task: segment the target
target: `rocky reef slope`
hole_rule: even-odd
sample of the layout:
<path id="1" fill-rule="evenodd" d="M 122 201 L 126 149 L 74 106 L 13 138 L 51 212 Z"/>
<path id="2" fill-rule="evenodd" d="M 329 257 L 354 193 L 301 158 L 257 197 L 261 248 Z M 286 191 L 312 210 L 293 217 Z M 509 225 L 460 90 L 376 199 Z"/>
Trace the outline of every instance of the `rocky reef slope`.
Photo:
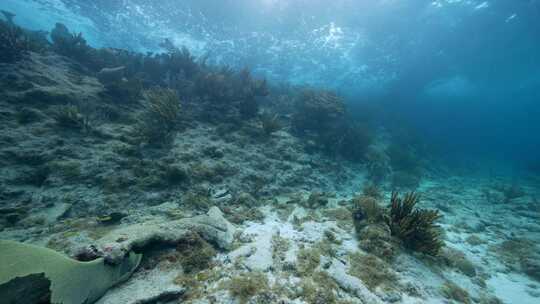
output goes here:
<path id="1" fill-rule="evenodd" d="M 101 257 L 113 264 L 131 251 L 143 254 L 143 261 L 130 280 L 109 291 L 98 303 L 516 303 L 536 303 L 540 295 L 538 252 L 540 208 L 536 198 L 539 194 L 538 179 L 521 180 L 519 186 L 507 179 L 455 177 L 424 173 L 422 181 L 403 174 L 408 168 L 416 167 L 405 154 L 401 163 L 372 147 L 389 146 L 383 136 L 377 136 L 362 162 L 353 162 L 357 154 L 329 152 L 332 136 L 298 136 L 298 133 L 327 132 L 301 114 L 257 118 L 280 103 L 276 99 L 250 118 L 219 118 L 220 109 L 209 110 L 207 103 L 178 98 L 181 107 L 171 132 L 161 133 L 167 139 L 157 142 L 145 138 L 149 111 L 156 110 L 153 98 L 178 100 L 170 91 L 145 91 L 145 95 L 126 101 L 126 88 L 117 96 L 109 81 L 126 86 L 129 80 L 103 75 L 117 71 L 92 72 L 78 62 L 54 52 L 28 53 L 15 63 L 0 64 L 0 238 L 47 246 L 84 262 Z M 417 188 L 422 198 L 411 212 L 418 226 L 393 222 L 390 188 Z M 334 95 L 327 93 L 309 94 L 301 98 L 306 112 L 314 104 L 325 105 L 319 117 L 329 123 L 343 114 Z M 272 126 L 274 118 L 292 122 L 290 126 Z M 394 179 L 385 179 L 392 166 Z M 153 111 L 163 117 L 172 113 Z M 413 236 L 423 236 L 421 245 Z M 151 116 L 150 123 L 160 123 Z"/>

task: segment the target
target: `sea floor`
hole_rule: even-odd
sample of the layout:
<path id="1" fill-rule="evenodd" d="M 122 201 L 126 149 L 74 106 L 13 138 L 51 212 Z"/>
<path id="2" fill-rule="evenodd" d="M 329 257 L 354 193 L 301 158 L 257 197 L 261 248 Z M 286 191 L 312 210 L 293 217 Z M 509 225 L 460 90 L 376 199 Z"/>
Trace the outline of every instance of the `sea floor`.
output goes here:
<path id="1" fill-rule="evenodd" d="M 367 179 L 364 166 L 305 151 L 300 140 L 283 130 L 266 140 L 252 135 L 258 125 L 249 123 L 241 128 L 189 120 L 184 131 L 178 134 L 169 148 L 139 151 L 131 144 L 129 119 L 99 123 L 90 135 L 57 127 L 51 114 L 55 107 L 70 99 L 99 104 L 103 88 L 95 78 L 78 75 L 75 68 L 61 57 L 35 55 L 17 66 L 0 66 L 3 97 L 0 101 L 1 139 L 0 214 L 0 237 L 49 247 L 74 257 L 91 244 L 105 249 L 145 238 L 143 263 L 130 279 L 110 290 L 98 303 L 448 303 L 540 303 L 540 182 L 538 178 L 473 177 L 460 175 L 430 173 L 424 176 L 417 190 L 422 196 L 418 207 L 440 210 L 445 247 L 440 257 L 431 258 L 400 249 L 395 259 L 388 261 L 363 251 L 356 234 L 351 212 L 351 200 L 361 194 Z M 383 183 L 379 203 L 383 208 L 389 204 L 392 186 Z M 190 222 L 194 218 L 223 223 L 220 227 Z M 203 239 L 189 239 L 190 229 L 199 233 Z M 128 111 L 129 105 L 102 105 Z M 122 218 L 114 221 L 114 213 L 122 213 Z M 22 109 L 30 116 L 18 117 Z M 171 231 L 176 226 L 184 230 Z"/>

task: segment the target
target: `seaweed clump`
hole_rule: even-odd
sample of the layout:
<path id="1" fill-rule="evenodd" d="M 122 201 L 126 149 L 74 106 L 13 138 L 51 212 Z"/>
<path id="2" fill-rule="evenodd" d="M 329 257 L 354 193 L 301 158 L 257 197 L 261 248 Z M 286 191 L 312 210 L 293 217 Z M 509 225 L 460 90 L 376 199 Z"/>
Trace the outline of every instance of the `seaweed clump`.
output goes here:
<path id="1" fill-rule="evenodd" d="M 269 288 L 269 284 L 267 276 L 263 273 L 258 272 L 254 272 L 243 275 L 235 276 L 230 282 L 229 289 L 230 294 L 234 297 L 238 299 L 242 303 L 247 303 L 249 299 L 268 290 Z"/>
<path id="2" fill-rule="evenodd" d="M 441 216 L 437 210 L 414 209 L 419 200 L 419 195 L 413 192 L 407 194 L 401 199 L 397 192 L 393 192 L 391 197 L 390 214 L 388 222 L 392 235 L 401 240 L 404 247 L 414 251 L 434 256 L 438 255 L 444 243 L 441 239 L 441 234 L 438 225 L 435 223 Z"/>
<path id="3" fill-rule="evenodd" d="M 386 262 L 371 254 L 362 254 L 357 252 L 349 255 L 349 260 L 351 268 L 350 270 L 350 274 L 361 279 L 371 291 L 382 285 L 387 288 L 388 288 L 396 283 L 397 277 L 393 271 L 390 268 Z"/>
<path id="4" fill-rule="evenodd" d="M 196 233 L 191 233 L 184 238 L 177 246 L 177 251 L 180 255 L 180 262 L 185 273 L 195 273 L 206 269 L 210 267 L 212 260 L 217 253 L 213 247 Z"/>
<path id="5" fill-rule="evenodd" d="M 300 285 L 301 289 L 298 295 L 303 300 L 307 303 L 311 303 L 315 304 L 320 303 L 330 304 L 339 303 L 336 294 L 336 290 L 339 290 L 339 288 L 335 281 L 330 276 L 327 272 L 321 271 L 317 271 L 309 278 L 305 278 Z"/>
<path id="6" fill-rule="evenodd" d="M 390 229 L 386 221 L 387 216 L 384 209 L 379 206 L 375 197 L 364 195 L 352 200 L 353 207 L 353 221 L 360 243 L 360 247 L 367 252 L 388 261 L 392 260 L 395 255 L 395 247 L 392 241 Z"/>
<path id="7" fill-rule="evenodd" d="M 316 249 L 308 249 L 304 248 L 299 251 L 297 256 L 296 271 L 298 275 L 303 277 L 311 275 L 319 265 L 321 260 L 321 256 L 320 252 Z"/>

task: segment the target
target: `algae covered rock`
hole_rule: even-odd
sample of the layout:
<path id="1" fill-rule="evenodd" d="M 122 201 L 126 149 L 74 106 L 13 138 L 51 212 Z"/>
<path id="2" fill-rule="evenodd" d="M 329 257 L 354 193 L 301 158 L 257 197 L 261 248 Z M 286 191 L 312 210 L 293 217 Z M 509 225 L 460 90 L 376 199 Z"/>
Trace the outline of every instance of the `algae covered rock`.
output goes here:
<path id="1" fill-rule="evenodd" d="M 156 221 L 130 225 L 113 231 L 101 239 L 97 241 L 96 247 L 104 254 L 108 262 L 115 264 L 119 262 L 124 257 L 127 252 L 140 250 L 149 245 L 157 243 L 176 244 L 194 232 L 198 233 L 203 239 L 216 246 L 222 249 L 230 249 L 234 239 L 235 227 L 224 218 L 222 212 L 216 207 L 211 207 L 207 214 L 168 222 Z"/>
<path id="2" fill-rule="evenodd" d="M 132 253 L 125 257 L 116 265 L 109 265 L 102 258 L 89 262 L 80 262 L 69 258 L 55 251 L 46 248 L 10 241 L 1 240 L 0 245 L 0 285 L 1 303 L 41 303 L 86 304 L 93 303 L 103 296 L 108 289 L 129 278 L 140 262 L 142 256 Z"/>
<path id="3" fill-rule="evenodd" d="M 347 273 L 347 266 L 342 262 L 338 260 L 333 259 L 331 264 L 326 271 L 335 281 L 339 287 L 353 294 L 357 297 L 364 303 L 372 303 L 376 304 L 383 302 L 364 285 L 360 279 Z"/>

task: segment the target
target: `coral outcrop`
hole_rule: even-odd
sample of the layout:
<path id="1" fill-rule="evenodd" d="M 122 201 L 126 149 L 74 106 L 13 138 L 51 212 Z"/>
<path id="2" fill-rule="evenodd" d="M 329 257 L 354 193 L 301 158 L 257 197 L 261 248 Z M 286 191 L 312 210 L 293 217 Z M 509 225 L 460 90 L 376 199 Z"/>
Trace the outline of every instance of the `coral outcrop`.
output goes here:
<path id="1" fill-rule="evenodd" d="M 13 21 L 14 15 L 4 11 L 2 11 L 7 20 L 0 20 L 0 63 L 9 63 L 17 61 L 21 59 L 30 52 L 38 52 L 42 51 L 47 43 L 44 33 L 25 30 L 18 26 Z"/>
<path id="2" fill-rule="evenodd" d="M 310 89 L 305 89 L 302 93 L 296 103 L 296 111 L 293 118 L 293 125 L 296 130 L 300 132 L 307 132 L 311 131 L 320 134 L 329 130 L 345 117 L 345 106 L 343 100 L 334 93 L 327 91 L 321 91 Z"/>
<path id="3" fill-rule="evenodd" d="M 135 135 L 140 137 L 142 141 L 156 144 L 170 141 L 171 137 L 174 136 L 174 132 L 178 129 L 181 110 L 180 101 L 176 92 L 170 89 L 154 88 L 144 92 L 143 110 L 138 117 L 138 123 L 135 128 Z"/>
<path id="4" fill-rule="evenodd" d="M 58 54 L 69 57 L 82 63 L 87 64 L 92 60 L 92 56 L 95 51 L 89 46 L 88 46 L 86 41 L 83 37 L 82 33 L 71 33 L 65 25 L 61 23 L 56 23 L 55 28 L 51 32 L 51 39 L 53 42 L 53 48 Z"/>
<path id="5" fill-rule="evenodd" d="M 92 246 L 98 249 L 104 256 L 107 261 L 114 264 L 120 262 L 127 253 L 133 251 L 139 251 L 147 246 L 158 243 L 167 244 L 176 244 L 196 231 L 202 238 L 220 248 L 225 249 L 230 249 L 233 243 L 235 230 L 234 226 L 225 219 L 222 213 L 216 206 L 209 210 L 207 214 L 163 223 L 157 222 L 147 222 L 128 226 L 114 230 L 100 239 Z"/>

